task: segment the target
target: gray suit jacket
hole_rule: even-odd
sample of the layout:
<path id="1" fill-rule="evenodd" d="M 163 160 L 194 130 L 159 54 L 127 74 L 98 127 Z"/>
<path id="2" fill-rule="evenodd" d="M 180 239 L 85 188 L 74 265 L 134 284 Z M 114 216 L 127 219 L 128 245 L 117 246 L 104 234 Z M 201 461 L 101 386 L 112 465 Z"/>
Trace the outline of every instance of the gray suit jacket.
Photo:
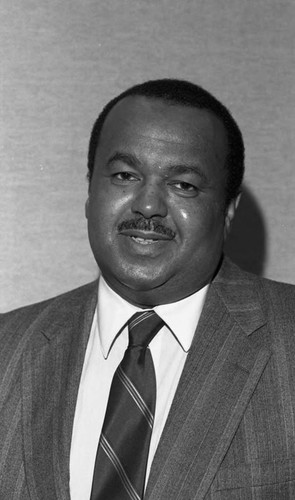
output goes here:
<path id="1" fill-rule="evenodd" d="M 226 260 L 210 287 L 189 355 L 153 462 L 145 496 L 145 500 L 290 500 L 295 498 L 295 287 L 264 280 L 244 272 Z M 72 428 L 79 381 L 89 333 L 97 300 L 97 283 L 95 282 L 53 299 L 2 315 L 0 323 L 0 500 L 69 500 L 69 458 Z"/>

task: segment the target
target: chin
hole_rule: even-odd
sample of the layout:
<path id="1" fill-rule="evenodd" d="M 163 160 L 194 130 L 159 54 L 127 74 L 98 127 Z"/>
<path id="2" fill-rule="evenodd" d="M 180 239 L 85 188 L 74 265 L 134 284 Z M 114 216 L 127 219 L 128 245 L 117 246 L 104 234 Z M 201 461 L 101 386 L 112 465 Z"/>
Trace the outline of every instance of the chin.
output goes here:
<path id="1" fill-rule="evenodd" d="M 159 287 L 164 284 L 166 280 L 162 272 L 157 273 L 149 271 L 136 268 L 133 271 L 129 269 L 128 272 L 122 273 L 119 279 L 122 285 L 136 291 L 141 291 L 145 292 Z"/>

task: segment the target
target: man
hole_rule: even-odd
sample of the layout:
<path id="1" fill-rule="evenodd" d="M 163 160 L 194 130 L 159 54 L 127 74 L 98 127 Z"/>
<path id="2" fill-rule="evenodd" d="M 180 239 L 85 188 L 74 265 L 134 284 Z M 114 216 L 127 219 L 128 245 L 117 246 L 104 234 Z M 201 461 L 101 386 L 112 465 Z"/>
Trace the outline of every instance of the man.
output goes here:
<path id="1" fill-rule="evenodd" d="M 1 341 L 0 443 L 0 499 L 68 500 L 142 498 L 150 500 L 173 500 L 290 499 L 295 497 L 295 394 L 294 287 L 265 280 L 246 273 L 223 257 L 223 244 L 237 209 L 244 166 L 243 140 L 237 125 L 225 107 L 206 91 L 190 83 L 176 80 L 161 80 L 143 83 L 128 90 L 107 105 L 94 125 L 89 146 L 89 197 L 86 204 L 90 243 L 101 273 L 98 281 L 53 299 L 3 315 L 0 323 Z M 147 346 L 137 346 L 141 363 L 134 362 L 131 340 L 124 355 L 132 330 L 146 317 L 156 318 L 158 331 Z M 150 415 L 151 430 L 138 433 L 128 412 L 123 386 L 132 394 L 140 417 Z M 140 372 L 139 383 L 128 383 L 135 366 Z M 148 403 L 140 393 L 149 387 Z M 118 435 L 112 442 L 108 433 L 115 431 Z M 128 446 L 135 454 L 126 458 Z M 139 474 L 141 487 L 134 485 Z"/>

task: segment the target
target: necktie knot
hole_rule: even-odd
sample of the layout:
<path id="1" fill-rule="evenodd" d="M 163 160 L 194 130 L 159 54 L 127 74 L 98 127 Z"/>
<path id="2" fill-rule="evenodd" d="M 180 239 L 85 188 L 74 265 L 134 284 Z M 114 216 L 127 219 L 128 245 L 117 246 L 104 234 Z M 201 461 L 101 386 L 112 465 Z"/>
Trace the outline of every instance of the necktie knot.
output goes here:
<path id="1" fill-rule="evenodd" d="M 139 346 L 143 348 L 147 347 L 148 345 L 164 324 L 164 322 L 152 309 L 147 311 L 135 313 L 128 322 L 129 336 L 129 343 L 128 347 L 134 347 Z"/>

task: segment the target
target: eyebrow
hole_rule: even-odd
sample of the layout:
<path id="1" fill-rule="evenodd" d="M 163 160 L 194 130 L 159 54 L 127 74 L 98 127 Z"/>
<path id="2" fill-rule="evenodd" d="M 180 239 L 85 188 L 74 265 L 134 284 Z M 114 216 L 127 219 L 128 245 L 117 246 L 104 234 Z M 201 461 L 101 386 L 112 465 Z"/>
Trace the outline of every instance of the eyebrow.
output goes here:
<path id="1" fill-rule="evenodd" d="M 172 164 L 168 164 L 166 168 L 169 173 L 173 173 L 173 175 L 190 174 L 197 175 L 201 177 L 205 182 L 208 182 L 208 178 L 202 169 L 196 164 L 192 165 L 184 163 L 180 164 L 174 164 L 170 163 Z M 136 156 L 131 153 L 127 153 L 116 151 L 109 159 L 107 162 L 108 167 L 111 164 L 116 161 L 121 161 L 130 166 L 134 168 L 138 167 L 142 165 L 142 163 Z"/>
<path id="2" fill-rule="evenodd" d="M 198 165 L 178 164 L 173 164 L 169 165 L 169 171 L 172 172 L 177 175 L 186 174 L 190 174 L 199 175 L 204 181 L 208 182 L 208 178 L 204 172 Z"/>
<path id="3" fill-rule="evenodd" d="M 141 163 L 138 158 L 134 155 L 130 153 L 125 153 L 116 151 L 112 156 L 111 156 L 107 162 L 107 165 L 109 165 L 116 161 L 121 161 L 134 168 L 140 165 Z"/>

